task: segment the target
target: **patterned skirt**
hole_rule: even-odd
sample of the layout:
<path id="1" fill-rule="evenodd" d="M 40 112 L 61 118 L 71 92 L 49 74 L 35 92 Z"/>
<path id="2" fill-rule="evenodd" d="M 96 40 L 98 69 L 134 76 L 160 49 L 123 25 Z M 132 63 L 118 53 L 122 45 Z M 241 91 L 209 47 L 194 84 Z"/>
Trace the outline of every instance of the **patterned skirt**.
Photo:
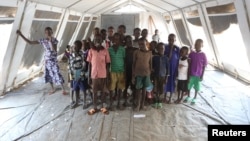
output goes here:
<path id="1" fill-rule="evenodd" d="M 57 85 L 60 85 L 64 83 L 64 81 L 63 77 L 60 72 L 59 69 L 59 67 L 57 59 L 49 59 L 51 60 L 46 60 L 45 63 L 45 83 L 49 83 L 47 82 L 53 83 Z"/>

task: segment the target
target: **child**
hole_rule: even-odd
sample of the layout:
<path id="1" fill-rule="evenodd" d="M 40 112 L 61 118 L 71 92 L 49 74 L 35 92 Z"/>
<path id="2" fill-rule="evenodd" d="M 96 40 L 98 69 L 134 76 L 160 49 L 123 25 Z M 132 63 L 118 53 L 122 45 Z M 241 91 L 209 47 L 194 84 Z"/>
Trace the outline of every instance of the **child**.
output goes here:
<path id="1" fill-rule="evenodd" d="M 196 103 L 196 99 L 198 92 L 199 90 L 200 92 L 200 81 L 204 80 L 203 79 L 205 68 L 207 64 L 207 60 L 206 55 L 205 53 L 201 51 L 201 49 L 203 46 L 203 40 L 201 39 L 197 39 L 195 43 L 195 51 L 192 51 L 189 55 L 190 61 L 189 74 L 188 91 L 188 96 L 184 101 L 184 102 L 188 102 L 190 99 L 190 91 L 193 86 L 195 90 L 195 95 L 193 99 L 191 100 L 191 104 L 195 104 Z"/>
<path id="2" fill-rule="evenodd" d="M 134 82 L 136 89 L 137 101 L 137 105 L 135 109 L 137 111 L 139 111 L 141 109 L 145 109 L 144 105 L 146 94 L 146 88 L 150 86 L 151 84 L 150 76 L 152 68 L 152 52 L 147 50 L 146 46 L 146 42 L 145 38 L 140 38 L 138 42 L 139 44 L 140 50 L 136 50 L 134 53 L 133 57 L 132 76 L 132 81 Z"/>
<path id="3" fill-rule="evenodd" d="M 108 35 L 107 40 L 110 48 L 113 44 L 112 43 L 114 31 L 114 27 L 113 26 L 109 26 L 111 27 L 108 27 Z"/>
<path id="4" fill-rule="evenodd" d="M 167 84 L 168 70 L 169 68 L 168 59 L 166 55 L 164 55 L 164 50 L 165 48 L 163 43 L 158 43 L 156 48 L 158 53 L 157 55 L 154 55 L 152 60 L 153 62 L 153 78 L 155 86 L 154 92 L 155 90 L 156 94 L 156 100 L 154 106 L 156 108 L 162 108 L 162 104 L 160 100 L 160 95 L 163 94 L 164 86 L 166 82 Z"/>
<path id="5" fill-rule="evenodd" d="M 146 28 L 142 30 L 141 33 L 141 39 L 142 37 L 145 41 L 146 39 L 146 48 L 147 50 L 151 50 L 150 46 L 150 42 L 147 40 L 148 32 L 148 28 L 147 30 Z"/>
<path id="6" fill-rule="evenodd" d="M 133 59 L 133 55 L 136 49 L 137 50 L 138 48 L 133 47 L 132 37 L 129 35 L 128 34 L 125 38 L 126 42 L 126 46 L 125 50 L 126 48 L 125 64 L 125 70 L 126 68 L 125 74 L 126 78 L 125 76 L 126 81 L 125 94 L 124 92 L 125 97 L 125 101 L 124 106 L 127 106 L 127 98 L 128 88 L 130 87 L 132 89 L 133 103 L 134 104 L 135 95 L 135 91 L 134 87 L 135 87 L 132 83 L 132 69 Z"/>
<path id="7" fill-rule="evenodd" d="M 150 50 L 152 51 L 152 55 L 155 55 L 157 51 L 156 46 L 157 48 L 157 42 L 155 41 L 151 41 L 150 44 Z"/>
<path id="8" fill-rule="evenodd" d="M 61 73 L 60 72 L 58 63 L 57 58 L 57 48 L 58 40 L 54 37 L 52 36 L 53 32 L 51 27 L 46 27 L 45 30 L 45 35 L 46 37 L 39 40 L 32 41 L 28 39 L 24 36 L 20 30 L 17 30 L 16 33 L 22 37 L 27 43 L 32 44 L 42 44 L 45 50 L 44 56 L 45 64 L 45 71 L 44 73 L 45 83 L 47 83 L 49 82 L 51 86 L 51 90 L 48 94 L 52 94 L 56 91 L 53 84 L 60 85 L 62 89 L 62 94 L 64 95 L 68 94 L 65 90 L 64 85 L 63 87 L 64 82 L 64 79 Z"/>
<path id="9" fill-rule="evenodd" d="M 84 79 L 86 86 L 86 93 L 87 91 L 90 95 L 93 103 L 93 96 L 91 90 L 91 86 L 89 84 L 89 78 L 90 80 L 89 75 L 90 71 L 89 73 L 89 67 L 88 69 L 89 65 L 89 62 L 87 60 L 88 53 L 90 48 L 90 42 L 87 40 L 82 40 L 82 46 L 83 60 L 86 64 L 85 79 Z M 87 108 L 87 105 L 85 105 L 86 103 L 86 95 L 88 94 L 85 94 L 84 97 L 84 102 L 83 109 Z"/>
<path id="10" fill-rule="evenodd" d="M 158 32 L 158 28 L 157 30 L 156 28 L 155 33 L 152 37 L 152 40 L 157 42 L 158 44 L 160 42 L 160 38 Z"/>
<path id="11" fill-rule="evenodd" d="M 119 109 L 123 109 L 120 104 L 120 97 L 122 93 L 125 89 L 125 80 L 124 76 L 125 64 L 124 65 L 125 59 L 125 48 L 120 44 L 121 38 L 120 40 L 120 35 L 119 33 L 115 33 L 113 39 L 113 46 L 108 49 L 111 60 L 111 65 L 110 63 L 111 68 L 110 79 L 111 80 L 110 87 L 110 110 L 113 110 L 112 106 L 113 102 L 113 94 L 116 88 L 118 91 L 118 99 L 117 108 Z"/>
<path id="12" fill-rule="evenodd" d="M 187 90 L 188 82 L 188 73 L 189 61 L 190 61 L 187 55 L 188 55 L 188 51 L 189 51 L 188 47 L 184 46 L 180 49 L 180 56 L 178 68 L 178 80 L 177 85 L 178 97 L 176 101 L 174 102 L 176 103 L 180 103 L 182 100 L 185 93 L 187 93 L 188 89 Z"/>
<path id="13" fill-rule="evenodd" d="M 166 96 L 168 92 L 170 93 L 170 97 L 168 101 L 166 102 L 169 103 L 170 105 L 172 96 L 175 91 L 175 81 L 177 76 L 178 70 L 179 52 L 179 47 L 174 44 L 176 40 L 176 38 L 175 34 L 169 34 L 168 39 L 168 45 L 165 45 L 165 50 L 164 54 L 169 58 L 169 76 L 165 88 L 165 93 L 166 91 L 164 98 L 166 101 Z"/>
<path id="14" fill-rule="evenodd" d="M 126 34 L 125 36 L 126 30 L 126 26 L 124 25 L 119 25 L 118 28 L 117 32 L 120 34 L 120 41 L 121 39 L 120 44 L 123 46 L 125 46 L 125 38 Z"/>
<path id="15" fill-rule="evenodd" d="M 102 40 L 102 38 L 100 34 L 97 34 L 94 40 L 94 45 L 89 51 L 88 55 L 87 60 L 89 63 L 89 68 L 91 73 L 90 73 L 92 80 L 93 98 L 93 102 L 94 108 L 90 109 L 88 112 L 89 115 L 92 115 L 98 112 L 97 105 L 97 92 L 100 91 L 101 91 L 102 99 L 102 106 L 101 111 L 103 114 L 107 114 L 109 113 L 107 109 L 104 106 L 105 96 L 103 93 L 105 89 L 106 85 L 107 71 L 107 64 L 110 63 L 110 58 L 108 50 L 101 46 Z"/>
<path id="16" fill-rule="evenodd" d="M 69 60 L 69 68 L 71 84 L 71 94 L 70 92 L 71 98 L 71 108 L 75 108 L 79 103 L 80 99 L 80 90 L 83 92 L 84 96 L 84 106 L 82 107 L 86 108 L 86 96 L 87 82 L 87 78 L 85 78 L 87 71 L 87 65 L 85 61 L 84 60 L 83 55 L 81 51 L 82 46 L 82 42 L 80 40 L 76 40 L 78 41 L 75 41 L 73 47 L 73 51 L 71 55 L 70 53 Z M 75 95 L 74 93 L 75 91 Z"/>
<path id="17" fill-rule="evenodd" d="M 138 41 L 141 33 L 141 29 L 139 28 L 135 28 L 133 34 L 134 38 L 133 42 L 133 46 L 136 48 L 140 48 L 139 47 Z"/>

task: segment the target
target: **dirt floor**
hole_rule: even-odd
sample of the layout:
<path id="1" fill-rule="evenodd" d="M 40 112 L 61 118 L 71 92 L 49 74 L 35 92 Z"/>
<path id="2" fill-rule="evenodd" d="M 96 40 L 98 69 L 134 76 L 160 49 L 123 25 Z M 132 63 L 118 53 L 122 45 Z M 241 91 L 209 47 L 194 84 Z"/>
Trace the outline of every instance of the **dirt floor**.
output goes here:
<path id="1" fill-rule="evenodd" d="M 224 73 L 210 67 L 206 70 L 202 87 L 202 91 L 198 94 L 196 105 L 191 105 L 190 102 L 178 104 L 163 104 L 163 109 L 155 109 L 149 104 L 146 111 L 134 112 L 132 107 L 128 107 L 124 110 L 120 110 L 110 111 L 109 115 L 105 115 L 100 112 L 91 116 L 87 114 L 87 110 L 91 108 L 91 106 L 83 111 L 82 104 L 74 109 L 70 109 L 70 96 L 62 94 L 59 86 L 55 94 L 49 95 L 48 94 L 50 88 L 49 84 L 44 83 L 42 75 L 34 79 L 18 89 L 10 92 L 0 99 L 0 141 L 10 141 L 14 140 L 27 141 L 207 141 L 207 126 L 217 124 L 221 125 L 228 124 L 250 124 L 250 88 Z M 60 65 L 62 72 L 66 80 L 66 64 L 61 61 Z M 88 95 L 88 98 L 88 103 L 92 102 Z M 176 98 L 176 93 L 173 98 L 173 102 Z M 192 90 L 191 96 L 195 95 Z M 68 91 L 70 90 L 65 82 Z"/>

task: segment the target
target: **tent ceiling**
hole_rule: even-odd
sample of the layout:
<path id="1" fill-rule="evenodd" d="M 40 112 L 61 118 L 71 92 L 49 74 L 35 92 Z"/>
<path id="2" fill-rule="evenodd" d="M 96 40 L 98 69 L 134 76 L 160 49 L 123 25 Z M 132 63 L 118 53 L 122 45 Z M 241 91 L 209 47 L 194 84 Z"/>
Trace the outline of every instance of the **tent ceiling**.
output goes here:
<path id="1" fill-rule="evenodd" d="M 111 13 L 115 10 L 121 8 L 130 4 L 132 4 L 137 7 L 145 9 L 150 12 L 155 12 L 164 13 L 170 11 L 176 10 L 182 8 L 183 8 L 197 4 L 208 1 L 215 1 L 213 0 L 30 0 L 38 3 L 64 8 L 68 8 L 75 11 L 84 13 L 89 14 L 94 14 Z"/>

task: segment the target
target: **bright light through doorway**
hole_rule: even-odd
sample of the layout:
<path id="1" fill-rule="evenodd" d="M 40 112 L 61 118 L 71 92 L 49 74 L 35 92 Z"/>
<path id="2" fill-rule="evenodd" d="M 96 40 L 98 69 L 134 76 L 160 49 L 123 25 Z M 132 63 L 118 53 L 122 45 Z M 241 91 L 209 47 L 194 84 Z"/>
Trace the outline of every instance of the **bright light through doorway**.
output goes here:
<path id="1" fill-rule="evenodd" d="M 130 4 L 126 5 L 126 6 L 119 9 L 113 12 L 118 13 L 134 13 L 145 12 L 146 10 L 133 5 L 134 4 Z"/>

